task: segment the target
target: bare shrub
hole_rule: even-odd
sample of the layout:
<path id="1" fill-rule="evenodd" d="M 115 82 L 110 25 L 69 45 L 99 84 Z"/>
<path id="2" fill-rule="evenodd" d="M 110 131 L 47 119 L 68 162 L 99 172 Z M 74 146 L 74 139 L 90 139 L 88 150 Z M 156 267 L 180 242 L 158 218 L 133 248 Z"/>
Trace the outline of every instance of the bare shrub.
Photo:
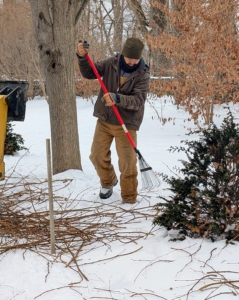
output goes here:
<path id="1" fill-rule="evenodd" d="M 206 2 L 203 0 L 197 0 L 187 1 L 175 0 L 173 6 L 164 5 L 158 1 L 154 1 L 153 5 L 163 11 L 167 17 L 168 21 L 167 28 L 158 35 L 153 36 L 150 32 L 147 39 L 154 52 L 161 51 L 171 63 L 167 68 L 161 68 L 160 76 L 168 75 L 173 77 L 173 80 L 167 81 L 160 81 L 162 86 L 158 94 L 166 93 L 174 96 L 176 103 L 186 107 L 195 120 L 200 115 L 202 115 L 206 123 L 212 122 L 213 112 L 213 104 L 228 101 L 238 102 L 238 70 L 239 61 L 237 28 L 236 28 L 238 5 L 236 0 L 216 1 L 210 0 Z M 158 26 L 154 22 L 152 26 Z"/>

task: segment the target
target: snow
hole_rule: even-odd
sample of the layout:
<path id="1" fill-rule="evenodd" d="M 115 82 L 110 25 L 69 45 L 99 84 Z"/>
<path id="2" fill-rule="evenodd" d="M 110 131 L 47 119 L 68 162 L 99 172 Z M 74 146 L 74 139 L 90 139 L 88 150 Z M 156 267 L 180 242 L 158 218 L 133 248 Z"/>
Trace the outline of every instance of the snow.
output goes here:
<path id="1" fill-rule="evenodd" d="M 157 190 L 146 192 L 140 191 L 135 205 L 121 204 L 119 184 L 114 188 L 114 193 L 110 199 L 101 200 L 98 196 L 100 186 L 98 178 L 90 161 L 89 156 L 96 120 L 92 115 L 93 103 L 77 96 L 77 108 L 81 155 L 83 171 L 70 170 L 53 176 L 53 186 L 55 221 L 64 221 L 68 224 L 56 227 L 64 233 L 65 243 L 56 238 L 56 254 L 51 254 L 49 238 L 36 247 L 16 248 L 6 251 L 6 239 L 1 236 L 0 269 L 0 300 L 33 300 L 120 299 L 147 299 L 188 300 L 199 299 L 235 299 L 236 294 L 238 298 L 238 243 L 226 245 L 225 240 L 214 242 L 201 238 L 197 239 L 187 238 L 183 241 L 172 242 L 171 239 L 176 236 L 176 232 L 167 232 L 166 228 L 153 227 L 152 222 L 156 212 L 154 205 L 159 202 L 158 195 L 168 196 L 169 192 L 163 181 Z M 0 182 L 0 193 L 4 190 L 5 196 L 9 196 L 9 206 L 13 193 L 17 198 L 14 203 L 16 209 L 20 209 L 26 214 L 36 211 L 40 219 L 39 229 L 48 219 L 47 214 L 49 209 L 48 198 L 46 147 L 46 139 L 50 139 L 50 129 L 48 105 L 44 98 L 37 98 L 27 102 L 26 118 L 24 122 L 15 122 L 14 132 L 21 134 L 25 141 L 24 145 L 30 152 L 22 151 L 13 156 L 5 156 L 6 179 Z M 183 108 L 177 109 L 170 98 L 151 97 L 146 104 L 145 115 L 138 137 L 138 147 L 145 159 L 155 172 L 172 176 L 176 169 L 182 166 L 180 159 L 185 159 L 184 154 L 180 152 L 168 152 L 169 146 L 180 146 L 180 141 L 198 138 L 194 135 L 187 136 L 188 129 L 197 128 Z M 14 245 L 27 242 L 29 238 L 22 236 L 25 222 L 29 222 L 35 218 L 21 218 L 21 226 L 14 229 L 19 233 L 20 239 L 10 239 Z M 72 228 L 78 228 L 91 233 L 82 246 L 81 231 L 76 234 L 71 242 L 69 238 Z M 215 124 L 220 124 L 227 112 L 220 106 L 215 106 Z M 117 171 L 117 158 L 114 146 L 112 144 L 112 160 Z M 238 114 L 238 105 L 230 105 L 234 114 Z M 167 120 L 163 125 L 159 118 Z"/>

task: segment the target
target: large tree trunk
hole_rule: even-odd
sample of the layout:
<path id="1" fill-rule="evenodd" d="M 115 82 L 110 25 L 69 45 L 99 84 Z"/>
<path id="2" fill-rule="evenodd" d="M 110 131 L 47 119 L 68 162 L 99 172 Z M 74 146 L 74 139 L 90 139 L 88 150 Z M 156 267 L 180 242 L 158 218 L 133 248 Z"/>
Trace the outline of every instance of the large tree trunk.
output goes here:
<path id="1" fill-rule="evenodd" d="M 69 169 L 77 169 L 82 170 L 79 145 L 75 89 L 75 73 L 74 69 L 75 47 L 75 33 L 76 1 L 56 0 L 58 1 L 46 0 L 31 0 L 31 5 L 35 30 L 40 56 L 40 62 L 45 76 L 50 115 L 53 162 L 53 174 L 59 173 Z"/>

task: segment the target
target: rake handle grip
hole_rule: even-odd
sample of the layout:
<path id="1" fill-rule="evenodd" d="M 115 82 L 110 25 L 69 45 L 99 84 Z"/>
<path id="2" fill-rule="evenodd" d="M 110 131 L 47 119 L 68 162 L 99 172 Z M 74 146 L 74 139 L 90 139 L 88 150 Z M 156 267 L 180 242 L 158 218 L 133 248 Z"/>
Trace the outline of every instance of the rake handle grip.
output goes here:
<path id="1" fill-rule="evenodd" d="M 131 145 L 135 151 L 140 157 L 141 155 L 136 146 L 125 125 L 115 105 L 115 104 L 111 106 L 121 126 L 122 126 L 125 133 Z M 104 93 L 104 94 L 108 93 L 108 91 L 99 74 L 91 58 L 87 52 L 85 55 L 93 71 L 99 82 Z"/>

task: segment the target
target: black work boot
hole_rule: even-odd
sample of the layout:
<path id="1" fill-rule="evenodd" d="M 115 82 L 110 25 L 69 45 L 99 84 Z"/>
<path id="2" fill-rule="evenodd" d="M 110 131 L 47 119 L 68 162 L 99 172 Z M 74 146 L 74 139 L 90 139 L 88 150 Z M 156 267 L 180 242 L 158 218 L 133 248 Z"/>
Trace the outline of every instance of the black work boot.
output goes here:
<path id="1" fill-rule="evenodd" d="M 101 199 L 106 199 L 110 197 L 111 197 L 111 196 L 113 193 L 113 187 L 117 185 L 118 181 L 119 180 L 117 180 L 114 185 L 107 187 L 101 187 L 100 191 L 99 196 Z"/>

